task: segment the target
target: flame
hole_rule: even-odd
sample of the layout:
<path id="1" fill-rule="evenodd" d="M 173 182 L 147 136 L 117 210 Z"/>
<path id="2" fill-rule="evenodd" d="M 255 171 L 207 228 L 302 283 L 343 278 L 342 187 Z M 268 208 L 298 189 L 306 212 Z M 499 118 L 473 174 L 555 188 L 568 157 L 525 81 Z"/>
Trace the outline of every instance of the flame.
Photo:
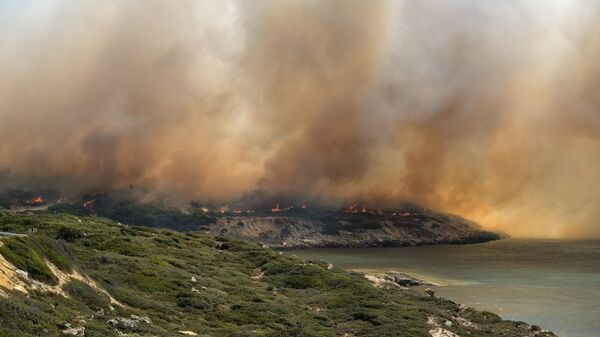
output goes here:
<path id="1" fill-rule="evenodd" d="M 358 213 L 358 208 L 356 204 L 352 204 L 352 205 L 348 207 L 343 211 L 346 213 Z"/>
<path id="2" fill-rule="evenodd" d="M 352 204 L 352 205 L 344 209 L 345 214 L 346 213 L 353 214 L 360 214 L 358 213 L 367 214 L 378 215 L 382 215 L 386 214 L 381 207 L 374 210 L 372 209 L 368 209 L 365 204 L 359 207 L 357 204 Z M 393 215 L 397 215 L 397 213 L 390 213 Z"/>
<path id="3" fill-rule="evenodd" d="M 275 207 L 271 209 L 272 214 L 273 213 L 277 213 L 282 211 L 282 209 L 280 207 L 279 203 L 276 203 Z"/>
<path id="4" fill-rule="evenodd" d="M 28 200 L 26 203 L 30 205 L 41 205 L 45 203 L 46 202 L 44 198 L 42 196 L 38 196 L 38 197 Z"/>
<path id="5" fill-rule="evenodd" d="M 347 213 L 353 214 L 364 213 L 379 214 L 383 214 L 383 213 L 380 208 L 377 212 L 370 211 L 365 205 L 363 205 L 359 208 L 360 207 L 356 204 L 352 204 L 352 205 L 345 209 L 344 211 Z"/>

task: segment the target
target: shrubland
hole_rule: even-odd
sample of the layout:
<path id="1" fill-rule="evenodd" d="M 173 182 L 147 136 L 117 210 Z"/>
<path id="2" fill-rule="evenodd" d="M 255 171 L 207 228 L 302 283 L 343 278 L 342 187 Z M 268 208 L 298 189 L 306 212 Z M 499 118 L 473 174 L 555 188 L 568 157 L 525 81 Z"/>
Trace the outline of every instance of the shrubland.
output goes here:
<path id="1" fill-rule="evenodd" d="M 61 289 L 58 293 L 29 288 L 27 293 L 5 287 L 0 294 L 0 336 L 62 336 L 66 326 L 85 327 L 85 336 L 116 336 L 122 333 L 131 336 L 178 336 L 180 331 L 191 331 L 201 336 L 273 336 L 315 336 L 430 336 L 433 322 L 458 322 L 462 319 L 473 322 L 473 326 L 456 324 L 442 328 L 464 336 L 525 336 L 522 324 L 502 320 L 498 316 L 463 308 L 448 300 L 424 296 L 417 291 L 397 288 L 376 288 L 360 274 L 343 271 L 318 261 L 307 261 L 256 245 L 197 232 L 178 232 L 173 230 L 125 225 L 103 218 L 44 213 L 21 214 L 2 212 L 0 216 L 0 231 L 24 234 L 28 236 L 0 238 L 0 253 L 8 263 L 28 273 L 30 279 Z M 53 270 L 53 265 L 64 275 L 60 279 Z"/>

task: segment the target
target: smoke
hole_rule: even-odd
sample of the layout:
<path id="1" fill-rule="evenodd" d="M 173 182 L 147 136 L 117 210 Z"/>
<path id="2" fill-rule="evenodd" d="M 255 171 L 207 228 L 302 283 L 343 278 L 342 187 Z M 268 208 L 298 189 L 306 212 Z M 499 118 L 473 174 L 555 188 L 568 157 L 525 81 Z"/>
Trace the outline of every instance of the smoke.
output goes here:
<path id="1" fill-rule="evenodd" d="M 265 175 L 258 180 L 258 187 L 270 191 L 288 192 L 295 195 L 319 193 L 333 185 L 345 184 L 359 179 L 366 174 L 369 167 L 369 153 L 373 138 L 372 131 L 363 126 L 369 118 L 369 109 L 361 103 L 369 87 L 373 83 L 385 36 L 385 7 L 382 1 L 367 2 L 357 1 L 331 1 L 321 4 L 301 2 L 279 2 L 261 15 L 259 22 L 250 26 L 249 51 L 246 57 L 250 77 L 257 82 L 252 101 L 256 110 L 263 110 L 259 118 L 261 123 L 275 129 L 272 154 L 265 161 Z"/>
<path id="2" fill-rule="evenodd" d="M 176 203 L 192 199 L 233 200 L 259 190 L 269 194 L 343 202 L 354 199 L 389 207 L 408 201 L 469 217 L 488 227 L 524 237 L 600 237 L 600 10 L 600 6 L 584 0 L 520 1 L 365 1 L 261 0 L 250 3 L 239 0 L 209 1 L 57 1 L 2 1 L 0 12 L 0 187 L 49 189 L 54 188 L 71 194 L 108 191 L 135 185 L 146 191 L 143 198 Z"/>

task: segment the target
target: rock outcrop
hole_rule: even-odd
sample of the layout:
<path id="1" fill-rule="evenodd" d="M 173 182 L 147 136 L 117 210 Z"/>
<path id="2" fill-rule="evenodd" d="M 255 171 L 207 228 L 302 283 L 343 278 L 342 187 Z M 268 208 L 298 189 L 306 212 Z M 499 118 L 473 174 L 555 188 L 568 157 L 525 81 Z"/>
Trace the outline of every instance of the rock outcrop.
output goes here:
<path id="1" fill-rule="evenodd" d="M 419 286 L 424 286 L 435 285 L 427 281 L 423 280 L 395 271 L 387 271 L 383 272 L 375 271 L 371 271 L 353 270 L 356 272 L 361 273 L 373 284 L 378 287 L 400 287 L 405 288 Z"/>

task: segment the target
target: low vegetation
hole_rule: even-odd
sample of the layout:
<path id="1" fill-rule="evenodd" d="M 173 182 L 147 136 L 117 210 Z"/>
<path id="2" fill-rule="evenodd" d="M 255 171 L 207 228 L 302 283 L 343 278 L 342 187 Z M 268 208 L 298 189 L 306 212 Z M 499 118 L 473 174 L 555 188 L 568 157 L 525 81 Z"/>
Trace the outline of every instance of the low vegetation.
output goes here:
<path id="1" fill-rule="evenodd" d="M 206 229 L 208 225 L 215 221 L 214 217 L 209 216 L 201 212 L 197 212 L 189 214 L 184 213 L 177 209 L 158 205 L 141 204 L 134 202 L 118 202 L 108 198 L 98 197 L 89 197 L 94 201 L 89 208 L 84 207 L 82 202 L 70 203 L 62 203 L 50 206 L 49 211 L 56 213 L 66 213 L 81 216 L 99 215 L 126 224 L 153 227 L 169 228 L 180 231 L 192 231 Z"/>
<path id="2" fill-rule="evenodd" d="M 306 261 L 255 245 L 196 232 L 183 233 L 164 229 L 122 225 L 107 219 L 60 214 L 45 214 L 21 215 L 6 213 L 0 216 L 0 230 L 29 234 L 25 237 L 1 238 L 0 252 L 5 259 L 37 280 L 52 285 L 57 285 L 57 280 L 45 261 L 50 262 L 68 274 L 76 272 L 93 280 L 93 284 L 72 278 L 62 285 L 63 294 L 35 291 L 26 294 L 14 289 L 3 289 L 0 298 L 0 336 L 64 336 L 63 331 L 68 326 L 85 328 L 85 336 L 116 336 L 124 332 L 129 336 L 178 336 L 180 331 L 192 331 L 201 336 L 270 336 L 274 337 L 297 336 L 318 337 L 337 336 L 430 336 L 432 317 L 441 322 L 455 319 L 459 314 L 476 322 L 477 328 L 456 324 L 443 328 L 467 336 L 525 336 L 518 323 L 503 321 L 494 315 L 460 308 L 450 301 L 424 296 L 415 291 L 408 290 L 375 288 L 361 275 L 330 268 L 322 262 Z"/>
<path id="3" fill-rule="evenodd" d="M 3 244 L 0 248 L 0 252 L 8 262 L 20 269 L 25 271 L 34 279 L 52 285 L 56 285 L 58 280 L 47 265 L 45 258 L 41 251 L 33 247 L 32 240 L 18 237 L 3 240 Z"/>
<path id="4" fill-rule="evenodd" d="M 77 280 L 72 280 L 63 286 L 63 287 L 67 294 L 68 294 L 74 299 L 80 302 L 90 309 L 98 311 L 103 310 L 108 310 L 110 307 L 110 298 L 105 294 L 100 292 L 93 288 L 89 285 L 81 281 Z"/>

